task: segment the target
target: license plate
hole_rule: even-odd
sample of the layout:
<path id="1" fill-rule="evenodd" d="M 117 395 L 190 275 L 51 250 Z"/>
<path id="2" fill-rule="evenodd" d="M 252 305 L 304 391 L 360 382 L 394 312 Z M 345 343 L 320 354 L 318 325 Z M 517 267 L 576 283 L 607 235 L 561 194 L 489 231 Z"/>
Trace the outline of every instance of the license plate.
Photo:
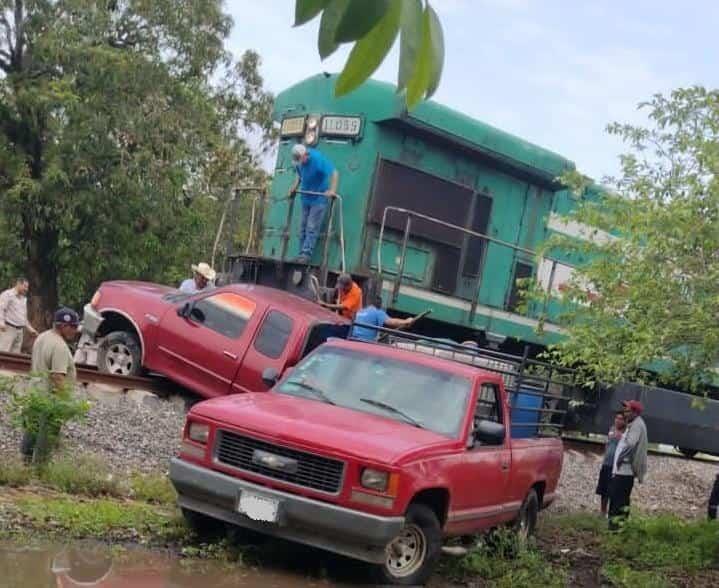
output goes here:
<path id="1" fill-rule="evenodd" d="M 242 491 L 240 495 L 238 506 L 238 511 L 250 518 L 257 521 L 275 523 L 278 519 L 279 501 L 275 499 L 260 495 L 250 491 Z"/>

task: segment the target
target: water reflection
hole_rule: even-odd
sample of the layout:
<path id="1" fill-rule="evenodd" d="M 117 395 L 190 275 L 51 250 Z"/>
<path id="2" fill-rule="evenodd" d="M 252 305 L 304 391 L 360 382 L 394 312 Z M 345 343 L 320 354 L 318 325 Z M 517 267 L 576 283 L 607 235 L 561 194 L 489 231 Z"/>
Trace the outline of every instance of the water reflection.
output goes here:
<path id="1" fill-rule="evenodd" d="M 216 588 L 232 587 L 253 588 L 299 588 L 341 586 L 336 582 L 326 578 L 326 570 L 293 569 L 295 565 L 257 568 L 208 560 L 187 560 L 167 553 L 136 549 L 115 550 L 96 544 L 76 544 L 69 546 L 24 546 L 0 543 L 0 588 L 75 588 L 84 587 L 107 588 Z"/>

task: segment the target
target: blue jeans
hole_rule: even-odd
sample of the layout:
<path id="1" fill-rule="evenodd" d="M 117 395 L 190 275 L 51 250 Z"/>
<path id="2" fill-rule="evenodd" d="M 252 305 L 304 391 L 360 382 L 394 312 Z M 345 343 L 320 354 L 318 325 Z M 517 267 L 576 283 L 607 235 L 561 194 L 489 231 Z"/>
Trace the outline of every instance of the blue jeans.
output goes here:
<path id="1" fill-rule="evenodd" d="M 312 256 L 325 216 L 328 205 L 327 199 L 323 197 L 322 201 L 311 203 L 302 202 L 302 212 L 300 234 L 300 255 Z"/>

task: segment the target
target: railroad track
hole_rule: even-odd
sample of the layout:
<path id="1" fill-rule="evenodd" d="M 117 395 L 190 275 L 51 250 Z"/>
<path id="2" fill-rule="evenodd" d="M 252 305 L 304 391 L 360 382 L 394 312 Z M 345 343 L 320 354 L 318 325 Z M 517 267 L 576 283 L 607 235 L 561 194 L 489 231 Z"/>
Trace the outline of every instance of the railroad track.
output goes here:
<path id="1" fill-rule="evenodd" d="M 164 378 L 150 377 L 127 376 L 100 372 L 95 367 L 77 365 L 77 381 L 81 384 L 99 383 L 114 387 L 121 391 L 135 389 L 150 391 L 164 396 L 168 394 L 172 388 L 172 384 Z M 31 359 L 29 355 L 0 352 L 0 370 L 5 370 L 17 373 L 29 373 L 31 369 Z"/>

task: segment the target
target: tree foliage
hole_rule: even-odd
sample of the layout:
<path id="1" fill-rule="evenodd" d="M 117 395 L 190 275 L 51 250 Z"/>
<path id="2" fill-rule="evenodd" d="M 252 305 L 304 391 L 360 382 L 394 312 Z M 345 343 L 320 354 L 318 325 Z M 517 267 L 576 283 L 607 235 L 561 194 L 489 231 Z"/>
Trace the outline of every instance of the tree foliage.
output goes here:
<path id="1" fill-rule="evenodd" d="M 570 335 L 554 350 L 565 363 L 583 365 L 604 381 L 615 382 L 641 374 L 647 367 L 657 369 L 669 380 L 696 392 L 713 376 L 719 353 L 719 104 L 719 91 L 695 87 L 673 91 L 669 96 L 657 95 L 641 106 L 647 113 L 650 124 L 645 127 L 622 124 L 610 125 L 609 132 L 623 139 L 631 150 L 621 157 L 621 175 L 610 180 L 612 191 L 599 200 L 582 199 L 573 219 L 614 234 L 614 238 L 581 242 L 564 239 L 550 240 L 548 248 L 559 246 L 587 258 L 565 292 L 563 321 Z M 583 179 L 576 174 L 568 180 L 581 198 L 584 192 Z"/>
<path id="2" fill-rule="evenodd" d="M 444 39 L 441 24 L 437 15 L 428 0 L 296 0 L 295 17 L 295 26 L 303 25 L 321 14 L 320 26 L 318 36 L 318 50 L 322 60 L 334 53 L 341 43 L 355 43 L 337 81 L 335 91 L 339 97 L 355 89 L 372 75 L 384 60 L 399 36 L 400 40 L 400 53 L 398 77 L 398 91 L 404 91 L 407 105 L 412 108 L 424 97 L 430 98 L 437 90 L 441 77 L 444 60 Z"/>
<path id="3" fill-rule="evenodd" d="M 209 254 L 224 200 L 235 185 L 263 180 L 254 155 L 243 138 L 252 129 L 268 140 L 272 133 L 271 112 L 272 98 L 263 88 L 258 55 L 250 51 L 235 62 L 223 45 L 232 25 L 219 0 L 0 0 L 0 251 L 0 276 L 7 281 L 11 273 L 27 273 L 32 286 L 31 312 L 41 324 L 58 302 L 79 304 L 102 279 L 125 277 L 174 281 L 188 270 L 190 262 Z"/>

